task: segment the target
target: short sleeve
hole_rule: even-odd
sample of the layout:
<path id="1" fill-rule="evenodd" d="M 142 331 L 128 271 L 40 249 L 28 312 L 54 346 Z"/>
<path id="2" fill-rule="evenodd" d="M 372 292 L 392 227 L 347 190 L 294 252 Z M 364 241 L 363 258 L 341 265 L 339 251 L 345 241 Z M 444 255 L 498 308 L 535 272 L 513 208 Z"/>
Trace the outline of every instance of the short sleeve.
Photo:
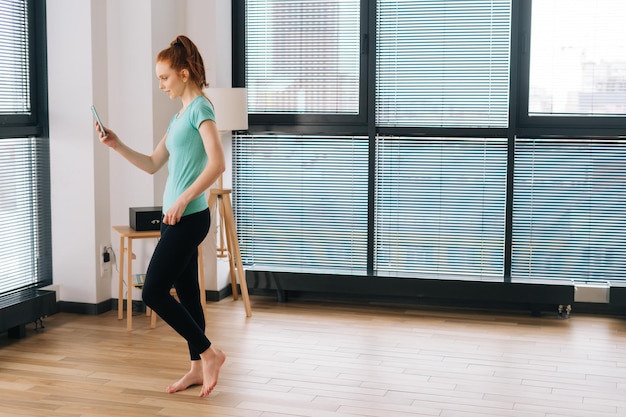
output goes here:
<path id="1" fill-rule="evenodd" d="M 201 97 L 193 103 L 196 104 L 191 108 L 190 121 L 197 130 L 203 121 L 208 120 L 215 121 L 214 109 L 211 103 L 205 97 Z"/>

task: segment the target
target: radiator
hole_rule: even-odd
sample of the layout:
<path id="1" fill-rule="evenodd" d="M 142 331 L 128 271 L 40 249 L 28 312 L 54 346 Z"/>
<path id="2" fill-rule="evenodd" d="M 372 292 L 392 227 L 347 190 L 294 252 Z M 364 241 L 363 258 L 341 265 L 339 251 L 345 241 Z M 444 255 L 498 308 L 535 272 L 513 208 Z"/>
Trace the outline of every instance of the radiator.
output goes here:
<path id="1" fill-rule="evenodd" d="M 610 283 L 606 281 L 597 282 L 599 281 L 590 282 L 584 281 L 574 281 L 574 302 L 595 303 L 609 303 L 610 299 Z"/>

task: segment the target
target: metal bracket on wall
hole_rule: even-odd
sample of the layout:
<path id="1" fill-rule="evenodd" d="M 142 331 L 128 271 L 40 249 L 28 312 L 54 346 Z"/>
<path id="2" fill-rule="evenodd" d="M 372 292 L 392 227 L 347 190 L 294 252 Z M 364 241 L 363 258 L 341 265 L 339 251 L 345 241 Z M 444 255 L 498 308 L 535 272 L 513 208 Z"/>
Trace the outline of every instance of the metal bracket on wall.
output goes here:
<path id="1" fill-rule="evenodd" d="M 44 329 L 45 327 L 43 320 L 44 317 L 40 317 L 34 321 L 36 331 L 40 329 Z"/>
<path id="2" fill-rule="evenodd" d="M 559 305 L 557 313 L 559 318 L 563 318 L 567 319 L 570 318 L 571 311 L 572 309 L 571 305 L 561 305 L 563 304 Z"/>

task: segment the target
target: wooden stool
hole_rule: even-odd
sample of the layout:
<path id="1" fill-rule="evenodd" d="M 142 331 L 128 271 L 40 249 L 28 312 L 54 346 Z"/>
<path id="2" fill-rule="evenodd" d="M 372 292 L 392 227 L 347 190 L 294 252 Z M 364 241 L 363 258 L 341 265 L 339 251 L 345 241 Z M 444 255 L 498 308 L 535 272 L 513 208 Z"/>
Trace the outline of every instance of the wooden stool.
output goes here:
<path id="1" fill-rule="evenodd" d="M 222 232 L 225 236 L 226 247 L 225 248 L 228 254 L 230 269 L 231 286 L 234 300 L 238 300 L 237 278 L 239 281 L 241 292 L 247 317 L 251 317 L 251 309 L 244 267 L 242 262 L 236 227 L 230 199 L 231 189 L 211 188 L 208 202 L 212 216 L 212 221 L 220 221 L 221 228 L 220 232 L 220 242 L 221 240 Z"/>

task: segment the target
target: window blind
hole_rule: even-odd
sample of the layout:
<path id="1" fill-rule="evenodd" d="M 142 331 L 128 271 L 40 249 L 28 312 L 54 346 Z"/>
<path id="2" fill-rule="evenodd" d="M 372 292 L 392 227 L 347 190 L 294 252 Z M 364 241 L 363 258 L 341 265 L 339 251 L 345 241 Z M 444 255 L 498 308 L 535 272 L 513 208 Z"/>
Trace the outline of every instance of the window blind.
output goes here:
<path id="1" fill-rule="evenodd" d="M 46 285 L 52 283 L 52 277 L 49 179 L 49 152 L 47 139 L 25 138 L 0 140 L 0 231 L 0 294 L 19 289 Z"/>
<path id="2" fill-rule="evenodd" d="M 359 111 L 360 10 L 360 0 L 246 0 L 246 86 L 248 90 L 249 113 L 283 113 L 356 115 Z"/>
<path id="3" fill-rule="evenodd" d="M 375 267 L 379 275 L 394 275 L 461 279 L 469 277 L 479 280 L 501 280 L 503 275 L 507 150 L 507 139 L 414 138 L 379 136 L 377 140 L 375 239 Z"/>
<path id="4" fill-rule="evenodd" d="M 240 135 L 235 138 L 233 147 L 234 187 L 234 209 L 241 246 L 243 262 L 258 268 L 269 268 L 274 271 L 305 272 L 365 272 L 367 263 L 368 169 L 368 139 L 358 137 L 259 135 L 252 136 Z"/>
<path id="5" fill-rule="evenodd" d="M 37 112 L 31 100 L 33 81 L 37 75 L 37 71 L 45 71 L 46 64 L 41 57 L 41 50 L 34 51 L 31 46 L 35 45 L 34 34 L 44 29 L 37 26 L 34 15 L 43 16 L 44 3 L 24 0 L 0 0 L 0 231 L 0 295 L 26 288 L 40 287 L 52 283 L 52 265 L 50 219 L 49 144 L 47 139 L 36 138 L 13 127 L 34 124 L 30 116 Z M 43 25 L 43 19 L 38 23 Z"/>
<path id="6" fill-rule="evenodd" d="M 512 279 L 523 280 L 599 280 L 624 281 L 626 268 L 626 202 L 624 198 L 626 194 L 626 141 L 572 140 L 565 141 L 518 139 L 515 150 L 515 166 L 512 256 Z"/>
<path id="7" fill-rule="evenodd" d="M 7 115 L 27 115 L 31 114 L 30 89 L 29 44 L 28 12 L 26 1 L 0 0 L 0 116 Z"/>
<path id="8" fill-rule="evenodd" d="M 511 29 L 511 0 L 423 0 L 417 1 L 377 0 L 376 85 L 376 122 L 378 126 L 397 127 L 432 127 L 499 128 L 508 127 L 510 33 Z"/>

